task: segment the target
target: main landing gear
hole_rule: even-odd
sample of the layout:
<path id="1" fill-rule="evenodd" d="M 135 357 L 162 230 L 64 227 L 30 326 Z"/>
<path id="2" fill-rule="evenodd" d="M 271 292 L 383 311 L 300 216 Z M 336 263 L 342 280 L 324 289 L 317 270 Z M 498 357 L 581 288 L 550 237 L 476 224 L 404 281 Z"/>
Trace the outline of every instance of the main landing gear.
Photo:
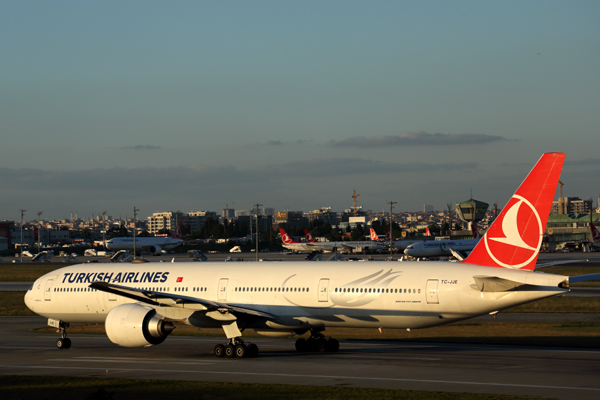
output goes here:
<path id="1" fill-rule="evenodd" d="M 298 352 L 337 352 L 339 349 L 339 341 L 333 338 L 326 339 L 320 332 L 311 331 L 311 335 L 308 339 L 300 338 L 295 342 L 295 347 Z"/>
<path id="2" fill-rule="evenodd" d="M 61 338 L 57 340 L 56 344 L 59 350 L 60 349 L 69 349 L 71 346 L 71 341 L 67 336 L 66 328 L 70 325 L 61 321 L 59 325 L 59 331 L 61 334 Z"/>
<path id="3" fill-rule="evenodd" d="M 229 343 L 226 345 L 219 344 L 215 346 L 214 351 L 214 355 L 220 358 L 224 357 L 231 358 L 239 358 L 256 357 L 259 352 L 258 346 L 251 343 L 245 344 L 243 340 L 239 338 L 230 339 Z"/>

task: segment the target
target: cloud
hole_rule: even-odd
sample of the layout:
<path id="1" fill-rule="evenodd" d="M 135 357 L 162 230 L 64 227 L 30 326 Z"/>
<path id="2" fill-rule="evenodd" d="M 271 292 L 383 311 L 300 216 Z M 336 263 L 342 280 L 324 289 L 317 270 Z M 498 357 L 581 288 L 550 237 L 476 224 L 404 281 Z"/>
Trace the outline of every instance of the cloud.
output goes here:
<path id="1" fill-rule="evenodd" d="M 359 136 L 338 141 L 332 141 L 328 144 L 335 147 L 355 147 L 359 148 L 372 147 L 411 146 L 437 146 L 460 145 L 477 145 L 510 140 L 501 136 L 469 133 L 461 134 L 450 134 L 440 133 L 430 134 L 426 132 L 417 130 L 417 131 L 406 132 L 398 135 L 369 137 Z"/>
<path id="2" fill-rule="evenodd" d="M 121 147 L 121 149 L 134 150 L 158 150 L 162 148 L 161 146 L 147 145 L 136 145 L 134 146 L 127 146 Z"/>
<path id="3" fill-rule="evenodd" d="M 358 158 L 328 158 L 326 159 L 317 159 L 306 161 L 297 161 L 279 165 L 273 165 L 266 167 L 273 173 L 284 177 L 288 176 L 313 178 L 350 175 L 383 174 L 387 173 L 414 172 L 443 171 L 476 169 L 477 163 L 442 163 L 438 164 L 418 163 L 391 163 Z"/>
<path id="4" fill-rule="evenodd" d="M 250 204 L 258 199 L 277 207 L 299 205 L 298 209 L 310 207 L 317 201 L 335 206 L 338 201 L 345 206 L 345 201 L 340 199 L 340 193 L 357 184 L 362 188 L 365 200 L 369 192 L 371 199 L 381 197 L 380 190 L 398 190 L 398 184 L 407 184 L 412 181 L 424 179 L 420 173 L 432 172 L 441 177 L 452 171 L 466 172 L 455 174 L 459 177 L 468 175 L 468 171 L 477 171 L 477 163 L 393 163 L 357 158 L 325 158 L 296 162 L 267 165 L 252 169 L 241 170 L 233 166 L 198 165 L 175 167 L 115 168 L 99 168 L 74 171 L 0 168 L 0 186 L 5 190 L 0 200 L 0 209 L 6 213 L 5 218 L 14 219 L 13 213 L 20 208 L 43 211 L 46 216 L 64 217 L 77 210 L 82 216 L 107 210 L 114 215 L 126 214 L 136 206 L 149 216 L 153 212 L 173 209 L 192 210 L 208 209 L 217 211 L 227 203 Z M 315 188 L 329 188 L 316 195 Z"/>
<path id="5" fill-rule="evenodd" d="M 289 141 L 291 142 L 286 142 L 279 140 L 270 140 L 266 142 L 267 145 L 274 146 L 293 145 L 298 145 L 305 144 L 310 141 L 308 140 L 303 140 L 299 139 L 301 140 Z"/>
<path id="6" fill-rule="evenodd" d="M 589 158 L 580 160 L 573 161 L 565 160 L 565 164 L 572 166 L 596 166 L 600 165 L 600 159 L 596 159 Z"/>

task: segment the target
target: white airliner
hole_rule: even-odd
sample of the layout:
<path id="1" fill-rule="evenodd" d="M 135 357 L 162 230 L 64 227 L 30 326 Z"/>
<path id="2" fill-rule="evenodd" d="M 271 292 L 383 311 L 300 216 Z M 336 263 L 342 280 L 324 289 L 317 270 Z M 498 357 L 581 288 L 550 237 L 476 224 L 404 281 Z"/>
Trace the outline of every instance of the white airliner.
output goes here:
<path id="1" fill-rule="evenodd" d="M 135 237 L 135 247 L 137 252 L 145 251 L 155 255 L 160 255 L 162 250 L 170 250 L 182 244 L 183 240 L 180 237 L 182 224 L 183 220 L 180 220 L 178 225 L 175 231 L 171 233 L 171 237 Z M 134 237 L 116 237 L 106 241 L 106 246 L 109 250 L 114 251 L 125 250 L 134 251 Z"/>
<path id="2" fill-rule="evenodd" d="M 449 240 L 429 241 L 414 242 L 405 248 L 404 254 L 417 258 L 442 257 L 455 255 L 458 259 L 462 259 L 465 257 L 461 255 L 467 253 L 473 250 L 480 240 L 481 237 L 474 225 L 470 225 L 475 238 L 473 239 Z"/>
<path id="3" fill-rule="evenodd" d="M 415 240 L 399 240 L 394 237 L 390 240 L 391 232 L 385 227 L 386 238 L 385 242 L 381 240 L 372 227 L 371 229 L 371 239 L 374 241 L 379 241 L 385 247 L 389 248 L 391 242 L 391 248 L 394 250 L 403 250 L 411 244 L 415 243 Z"/>
<path id="4" fill-rule="evenodd" d="M 310 251 L 310 249 L 306 247 L 304 243 L 298 242 L 291 239 L 291 238 L 283 228 L 280 228 L 280 233 L 283 245 L 284 248 L 295 251 Z"/>
<path id="5" fill-rule="evenodd" d="M 327 327 L 416 329 L 437 326 L 497 312 L 525 303 L 569 292 L 569 283 L 600 278 L 600 273 L 572 277 L 533 272 L 564 158 L 564 153 L 548 153 L 541 158 L 467 259 L 459 263 L 435 262 L 406 263 L 390 262 L 360 262 L 203 263 L 201 268 L 197 263 L 83 264 L 60 268 L 37 279 L 25 296 L 25 303 L 32 311 L 49 319 L 48 324 L 59 328 L 62 334 L 57 343 L 58 348 L 68 348 L 72 342 L 65 336 L 69 323 L 104 323 L 108 337 L 113 343 L 128 347 L 150 346 L 162 343 L 172 331 L 176 321 L 199 327 L 221 327 L 228 339 L 228 344 L 215 346 L 214 355 L 233 357 L 255 356 L 258 352 L 256 345 L 244 343 L 242 332 L 249 328 L 271 337 L 311 332 L 310 340 L 297 339 L 297 351 L 336 351 L 339 345 L 335 339 L 326 339 L 323 333 Z"/>

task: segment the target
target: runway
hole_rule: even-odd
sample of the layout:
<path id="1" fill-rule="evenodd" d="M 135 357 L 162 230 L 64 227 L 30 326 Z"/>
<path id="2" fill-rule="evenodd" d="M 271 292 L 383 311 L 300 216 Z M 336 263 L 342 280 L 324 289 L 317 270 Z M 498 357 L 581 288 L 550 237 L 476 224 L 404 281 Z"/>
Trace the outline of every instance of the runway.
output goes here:
<path id="1" fill-rule="evenodd" d="M 121 348 L 111 343 L 105 336 L 87 335 L 70 335 L 74 346 L 68 350 L 58 350 L 55 346 L 57 335 L 28 333 L 29 329 L 45 325 L 45 319 L 38 317 L 2 317 L 0 327 L 0 348 L 3 355 L 0 367 L 1 374 L 80 376 L 241 382 L 252 383 L 271 383 L 463 392 L 492 393 L 539 396 L 566 399 L 597 399 L 600 395 L 600 382 L 597 378 L 600 368 L 600 350 L 536 347 L 461 345 L 437 343 L 422 343 L 362 341 L 342 341 L 339 353 L 295 353 L 293 339 L 251 339 L 259 346 L 261 354 L 255 359 L 217 359 L 211 354 L 215 344 L 224 342 L 224 338 L 208 337 L 170 337 L 161 345 L 140 349 Z"/>

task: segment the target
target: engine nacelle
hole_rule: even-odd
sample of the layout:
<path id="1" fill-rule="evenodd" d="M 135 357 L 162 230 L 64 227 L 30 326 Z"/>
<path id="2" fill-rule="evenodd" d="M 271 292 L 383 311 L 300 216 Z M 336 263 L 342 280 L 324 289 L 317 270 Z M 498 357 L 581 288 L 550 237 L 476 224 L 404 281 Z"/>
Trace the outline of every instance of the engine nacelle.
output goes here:
<path id="1" fill-rule="evenodd" d="M 174 328 L 172 323 L 164 320 L 153 308 L 139 304 L 130 303 L 117 306 L 108 313 L 105 323 L 105 328 L 108 338 L 114 343 L 126 347 L 145 347 L 162 343 Z"/>
<path id="2" fill-rule="evenodd" d="M 152 245 L 148 247 L 148 251 L 152 254 L 154 255 L 158 255 L 162 254 L 162 249 L 160 246 L 156 245 Z"/>

